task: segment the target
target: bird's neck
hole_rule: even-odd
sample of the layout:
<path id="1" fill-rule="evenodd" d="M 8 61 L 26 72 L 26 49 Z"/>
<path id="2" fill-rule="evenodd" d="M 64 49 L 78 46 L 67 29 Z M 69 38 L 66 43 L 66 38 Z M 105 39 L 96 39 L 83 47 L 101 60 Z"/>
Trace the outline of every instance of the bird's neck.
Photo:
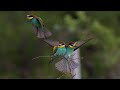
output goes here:
<path id="1" fill-rule="evenodd" d="M 67 49 L 72 51 L 73 49 L 74 51 L 74 48 L 68 47 Z"/>

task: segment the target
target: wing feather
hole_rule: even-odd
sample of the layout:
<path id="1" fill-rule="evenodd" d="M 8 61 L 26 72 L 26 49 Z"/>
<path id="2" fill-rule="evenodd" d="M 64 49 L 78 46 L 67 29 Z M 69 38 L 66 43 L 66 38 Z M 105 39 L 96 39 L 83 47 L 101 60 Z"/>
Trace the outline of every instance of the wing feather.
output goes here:
<path id="1" fill-rule="evenodd" d="M 59 41 L 57 41 L 53 39 L 49 39 L 51 38 L 47 39 L 44 39 L 42 40 L 48 44 L 48 45 L 53 46 L 51 47 L 58 46 L 59 45 Z"/>
<path id="2" fill-rule="evenodd" d="M 86 40 L 77 41 L 75 44 L 76 48 L 75 47 L 74 52 L 76 50 L 88 42 L 94 38 L 92 37 Z"/>
<path id="3" fill-rule="evenodd" d="M 56 69 L 61 72 L 66 73 L 70 73 L 79 66 L 79 64 L 72 60 L 68 61 L 67 61 L 64 59 L 61 60 L 55 64 Z M 72 70 L 72 71 L 71 72 L 71 70 Z"/>

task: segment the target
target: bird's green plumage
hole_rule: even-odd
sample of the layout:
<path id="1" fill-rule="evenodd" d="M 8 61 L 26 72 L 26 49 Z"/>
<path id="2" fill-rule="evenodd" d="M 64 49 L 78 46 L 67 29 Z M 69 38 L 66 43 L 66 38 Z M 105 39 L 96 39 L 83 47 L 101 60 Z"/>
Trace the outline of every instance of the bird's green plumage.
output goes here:
<path id="1" fill-rule="evenodd" d="M 66 59 L 70 58 L 73 54 L 74 50 L 75 49 L 68 46 L 66 49 L 65 57 Z"/>
<path id="2" fill-rule="evenodd" d="M 67 73 L 67 72 L 72 74 L 73 70 L 79 66 L 79 64 L 75 62 L 72 58 L 74 55 L 73 56 L 74 51 L 78 49 L 79 47 L 80 49 L 80 46 L 84 45 L 86 43 L 94 37 L 91 38 L 87 40 L 79 41 L 71 44 L 71 43 L 67 46 L 66 47 L 66 54 L 65 52 L 64 58 L 55 64 L 56 69 L 62 72 Z M 73 74 L 73 76 L 74 76 L 74 75 Z"/>
<path id="3" fill-rule="evenodd" d="M 74 48 L 66 47 L 62 47 L 64 48 L 57 48 L 55 54 L 54 52 L 54 56 L 63 56 L 67 59 L 69 59 L 72 55 L 74 51 Z"/>
<path id="4" fill-rule="evenodd" d="M 72 60 L 73 52 L 74 52 L 74 48 L 72 48 L 68 46 L 66 48 L 66 52 L 63 59 L 56 63 L 55 65 L 56 69 L 64 73 L 71 73 L 72 77 L 73 76 L 75 75 L 72 75 L 73 70 L 79 66 L 79 64 Z"/>
<path id="5" fill-rule="evenodd" d="M 66 48 L 65 47 L 61 48 L 57 47 L 54 51 L 55 51 L 53 55 L 52 60 L 48 63 L 50 64 L 56 56 L 64 56 L 66 52 Z"/>
<path id="6" fill-rule="evenodd" d="M 44 24 L 41 18 L 35 15 L 27 15 L 27 18 L 31 21 L 32 25 L 34 31 L 37 36 L 37 38 L 43 38 L 41 39 L 45 38 L 44 39 L 49 37 L 53 34 L 51 32 L 47 30 L 44 26 Z"/>
<path id="7" fill-rule="evenodd" d="M 34 26 L 38 27 L 42 27 L 42 25 L 38 19 L 37 18 L 33 18 L 31 21 Z"/>
<path id="8" fill-rule="evenodd" d="M 64 56 L 64 55 L 66 52 L 66 48 L 64 47 L 62 48 L 57 48 L 56 53 L 55 52 L 54 56 Z"/>

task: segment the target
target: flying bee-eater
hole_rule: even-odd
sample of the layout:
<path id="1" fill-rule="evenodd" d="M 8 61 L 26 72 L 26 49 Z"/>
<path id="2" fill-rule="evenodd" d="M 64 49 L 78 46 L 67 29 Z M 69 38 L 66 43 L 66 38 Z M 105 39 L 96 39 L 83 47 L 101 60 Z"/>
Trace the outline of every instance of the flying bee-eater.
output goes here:
<path id="1" fill-rule="evenodd" d="M 66 51 L 66 46 L 64 42 L 57 41 L 53 39 L 44 39 L 44 41 L 48 44 L 53 47 L 53 52 L 51 60 L 49 63 L 50 64 L 54 59 L 52 58 L 59 56 L 63 57 L 65 55 Z"/>
<path id="2" fill-rule="evenodd" d="M 63 59 L 56 63 L 55 65 L 56 69 L 63 73 L 70 73 L 72 75 L 73 70 L 79 66 L 79 64 L 75 62 L 72 58 L 72 56 L 75 56 L 73 54 L 75 50 L 76 50 L 89 41 L 93 39 L 93 37 L 88 38 L 90 39 L 80 41 L 72 42 L 68 44 L 66 48 L 66 52 Z"/>
<path id="3" fill-rule="evenodd" d="M 47 38 L 51 36 L 53 34 L 45 28 L 43 21 L 40 17 L 36 16 L 37 15 L 29 14 L 31 15 L 27 15 L 27 20 L 28 18 L 31 22 L 33 27 L 33 29 L 38 38 Z"/>

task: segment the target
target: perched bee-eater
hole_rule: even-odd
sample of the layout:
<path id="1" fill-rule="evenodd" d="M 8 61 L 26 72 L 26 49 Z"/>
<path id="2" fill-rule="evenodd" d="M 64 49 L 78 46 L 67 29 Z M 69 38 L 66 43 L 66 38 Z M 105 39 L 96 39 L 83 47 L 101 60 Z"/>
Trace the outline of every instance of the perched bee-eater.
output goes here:
<path id="1" fill-rule="evenodd" d="M 31 20 L 31 21 L 34 31 L 38 38 L 47 38 L 51 36 L 53 34 L 51 32 L 47 30 L 44 26 L 44 24 L 41 18 L 35 15 L 31 14 L 29 15 L 27 15 L 27 19 Z"/>
<path id="2" fill-rule="evenodd" d="M 67 47 L 66 48 L 66 52 L 63 59 L 56 63 L 55 65 L 56 69 L 64 73 L 71 73 L 72 75 L 73 70 L 78 67 L 79 64 L 75 62 L 72 58 L 73 54 L 73 52 L 89 41 L 92 39 L 94 39 L 92 38 L 94 37 L 90 38 L 86 40 L 74 42 L 69 43 Z"/>

